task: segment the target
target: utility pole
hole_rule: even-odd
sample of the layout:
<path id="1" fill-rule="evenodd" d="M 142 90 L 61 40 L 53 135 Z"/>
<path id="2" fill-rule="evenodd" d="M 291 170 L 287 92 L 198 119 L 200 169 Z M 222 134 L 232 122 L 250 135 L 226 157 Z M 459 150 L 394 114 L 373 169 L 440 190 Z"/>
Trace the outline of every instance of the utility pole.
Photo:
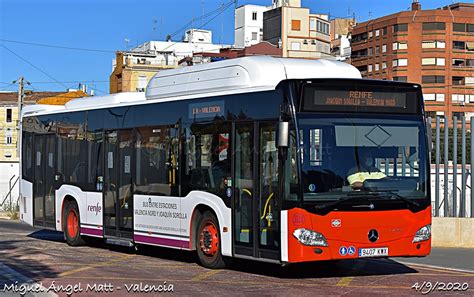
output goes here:
<path id="1" fill-rule="evenodd" d="M 17 129 L 17 139 L 16 143 L 17 153 L 17 157 L 20 157 L 20 140 L 21 136 L 20 133 L 21 117 L 21 113 L 23 104 L 24 92 L 24 77 L 20 76 L 19 80 L 18 81 L 18 103 L 17 101 L 18 106 L 18 110 Z"/>

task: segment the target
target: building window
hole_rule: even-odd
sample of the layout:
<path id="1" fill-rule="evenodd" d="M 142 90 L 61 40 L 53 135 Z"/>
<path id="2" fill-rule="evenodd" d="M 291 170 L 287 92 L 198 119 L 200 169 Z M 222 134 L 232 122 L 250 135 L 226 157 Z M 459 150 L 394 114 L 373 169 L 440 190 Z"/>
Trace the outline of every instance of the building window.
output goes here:
<path id="1" fill-rule="evenodd" d="M 385 45 L 382 45 L 382 53 L 385 53 L 387 50 L 387 45 L 383 44 Z"/>
<path id="2" fill-rule="evenodd" d="M 465 50 L 466 46 L 465 42 L 463 41 L 453 41 L 453 49 L 460 50 Z"/>
<path id="3" fill-rule="evenodd" d="M 329 35 L 329 24 L 327 23 L 325 23 L 321 21 L 317 20 L 317 31 L 326 35 Z"/>
<path id="4" fill-rule="evenodd" d="M 373 65 L 371 64 L 369 65 L 368 66 L 368 72 L 372 72 L 373 68 Z"/>
<path id="5" fill-rule="evenodd" d="M 255 21 L 257 20 L 257 12 L 252 12 L 252 20 Z"/>
<path id="6" fill-rule="evenodd" d="M 141 75 L 138 77 L 138 81 L 137 90 L 139 92 L 144 92 L 147 84 L 147 79 L 146 75 Z"/>
<path id="7" fill-rule="evenodd" d="M 257 40 L 258 34 L 257 32 L 252 32 L 252 40 L 255 41 Z"/>
<path id="8" fill-rule="evenodd" d="M 11 108 L 7 108 L 6 111 L 6 121 L 7 123 L 11 123 L 12 121 L 12 110 Z"/>
<path id="9" fill-rule="evenodd" d="M 375 36 L 378 37 L 380 36 L 380 31 L 379 30 L 375 30 Z"/>
<path id="10" fill-rule="evenodd" d="M 292 30 L 296 31 L 300 31 L 301 29 L 301 21 L 299 20 L 292 20 L 291 25 L 292 23 Z"/>
<path id="11" fill-rule="evenodd" d="M 461 50 L 474 51 L 474 42 L 455 41 L 454 41 L 453 42 L 453 49 L 456 50 Z"/>
<path id="12" fill-rule="evenodd" d="M 443 22 L 424 22 L 422 25 L 422 29 L 425 31 L 436 30 L 445 30 L 445 23 Z"/>
<path id="13" fill-rule="evenodd" d="M 445 59 L 443 58 L 422 58 L 422 65 L 426 66 L 427 65 L 445 66 Z"/>
<path id="14" fill-rule="evenodd" d="M 456 32 L 463 32 L 474 33 L 474 24 L 456 23 L 454 23 L 453 26 L 453 31 Z"/>
<path id="15" fill-rule="evenodd" d="M 425 84 L 440 83 L 444 83 L 445 81 L 445 77 L 443 76 L 436 76 L 432 75 L 434 76 L 422 76 L 422 83 Z"/>
<path id="16" fill-rule="evenodd" d="M 364 41 L 362 40 L 367 40 L 368 36 L 368 33 L 366 32 L 352 36 L 352 42 L 356 43 L 357 42 Z"/>
<path id="17" fill-rule="evenodd" d="M 408 24 L 404 23 L 402 24 L 395 24 L 393 27 L 393 31 L 394 33 L 399 32 L 404 32 L 408 31 Z"/>
<path id="18" fill-rule="evenodd" d="M 375 48 L 375 53 L 376 55 L 380 54 L 380 48 L 381 47 L 377 46 Z"/>
<path id="19" fill-rule="evenodd" d="M 7 145 L 9 145 L 13 143 L 12 138 L 13 138 L 12 136 L 12 132 L 11 128 L 7 128 L 6 132 L 5 133 L 5 141 Z"/>
<path id="20" fill-rule="evenodd" d="M 465 84 L 464 77 L 457 76 L 453 76 L 452 79 L 452 84 L 455 85 L 463 85 Z"/>
<path id="21" fill-rule="evenodd" d="M 387 67 L 387 63 L 386 62 L 382 62 L 382 69 L 386 69 Z"/>
<path id="22" fill-rule="evenodd" d="M 373 48 L 369 48 L 368 51 L 368 55 L 371 56 L 373 55 Z"/>
<path id="23" fill-rule="evenodd" d="M 465 66 L 466 61 L 464 59 L 460 58 L 454 58 L 456 59 L 452 59 L 452 66 L 460 67 Z"/>
<path id="24" fill-rule="evenodd" d="M 291 45 L 291 50 L 300 50 L 300 43 L 298 42 L 292 42 Z"/>
<path id="25" fill-rule="evenodd" d="M 465 77 L 465 85 L 472 86 L 474 86 L 474 77 Z"/>
<path id="26" fill-rule="evenodd" d="M 316 31 L 316 19 L 312 18 L 310 20 L 310 30 L 315 31 Z"/>
<path id="27" fill-rule="evenodd" d="M 445 42 L 443 41 L 423 41 L 422 44 L 422 48 L 445 48 Z"/>
<path id="28" fill-rule="evenodd" d="M 469 52 L 474 52 L 474 42 L 466 42 L 466 50 Z"/>
<path id="29" fill-rule="evenodd" d="M 452 102 L 455 103 L 461 103 L 465 102 L 465 95 L 463 94 L 452 94 Z"/>
<path id="30" fill-rule="evenodd" d="M 436 99 L 436 94 L 423 94 L 423 97 L 424 101 L 435 101 Z"/>
<path id="31" fill-rule="evenodd" d="M 393 50 L 404 50 L 408 49 L 408 45 L 406 41 L 404 42 L 394 42 L 393 45 Z"/>
<path id="32" fill-rule="evenodd" d="M 373 37 L 373 32 L 371 31 L 367 33 L 369 34 L 368 37 L 371 38 Z"/>
<path id="33" fill-rule="evenodd" d="M 379 63 L 376 63 L 374 67 L 375 71 L 379 71 L 380 70 L 379 66 L 380 68 Z"/>
<path id="34" fill-rule="evenodd" d="M 394 59 L 393 62 L 393 67 L 400 67 L 407 66 L 408 62 L 408 59 Z"/>
<path id="35" fill-rule="evenodd" d="M 386 35 L 388 32 L 387 27 L 384 27 L 383 30 L 383 35 Z"/>
<path id="36" fill-rule="evenodd" d="M 406 82 L 407 82 L 407 76 L 395 76 L 397 77 L 393 77 L 393 81 Z"/>

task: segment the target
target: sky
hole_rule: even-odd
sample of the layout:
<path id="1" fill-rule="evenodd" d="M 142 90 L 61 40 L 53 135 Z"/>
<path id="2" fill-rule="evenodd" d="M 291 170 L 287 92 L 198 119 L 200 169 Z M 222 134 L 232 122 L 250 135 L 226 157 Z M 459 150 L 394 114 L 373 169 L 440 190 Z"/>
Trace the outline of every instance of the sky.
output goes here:
<path id="1" fill-rule="evenodd" d="M 46 0 L 0 0 L 0 91 L 17 91 L 17 85 L 11 83 L 21 75 L 31 84 L 26 87 L 37 91 L 63 91 L 67 88 L 77 88 L 80 82 L 86 84 L 100 95 L 109 92 L 109 77 L 112 71 L 112 61 L 115 56 L 114 51 L 129 48 L 150 40 L 164 40 L 167 35 L 177 31 L 195 18 L 219 8 L 230 0 Z M 326 13 L 333 17 L 345 17 L 355 15 L 358 22 L 409 9 L 412 0 L 302 0 L 302 7 L 309 7 L 312 13 Z M 234 34 L 234 8 L 233 4 L 227 9 L 201 29 L 213 30 L 213 43 L 233 44 Z M 420 0 L 423 9 L 432 9 L 451 4 L 452 0 Z M 259 5 L 271 5 L 271 0 L 239 0 L 236 5 L 254 4 Z M 210 19 L 195 22 L 187 28 L 199 28 Z M 23 42 L 59 46 L 67 48 L 55 48 L 25 44 Z M 173 41 L 179 41 L 185 30 L 174 35 Z M 70 48 L 91 49 L 91 51 L 75 50 Z M 474 0 L 465 0 L 461 2 L 474 2 Z"/>

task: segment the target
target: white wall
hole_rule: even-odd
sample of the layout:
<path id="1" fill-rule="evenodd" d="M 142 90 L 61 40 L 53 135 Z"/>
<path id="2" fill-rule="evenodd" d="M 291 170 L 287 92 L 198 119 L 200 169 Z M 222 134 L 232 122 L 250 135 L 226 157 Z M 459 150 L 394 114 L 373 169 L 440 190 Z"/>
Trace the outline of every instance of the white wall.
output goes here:
<path id="1" fill-rule="evenodd" d="M 18 178 L 19 174 L 19 163 L 0 163 L 0 204 L 4 199 L 9 191 L 9 181 L 12 176 L 15 175 L 15 179 L 12 179 L 12 184 Z M 12 202 L 16 203 L 19 193 L 19 182 L 17 182 L 12 192 Z M 5 202 L 8 203 L 10 202 Z"/>
<path id="2" fill-rule="evenodd" d="M 245 6 L 238 7 L 235 11 L 234 43 L 235 47 L 240 48 L 247 47 L 261 42 L 263 34 L 263 13 L 271 8 L 268 7 L 255 5 L 243 5 Z M 252 33 L 257 33 L 257 40 L 252 40 Z M 257 20 L 253 20 L 252 16 L 255 11 L 257 14 Z"/>
<path id="3" fill-rule="evenodd" d="M 440 216 L 444 216 L 444 204 L 442 204 L 444 197 L 444 167 L 441 163 L 440 167 L 439 186 L 439 203 L 438 207 Z M 449 214 L 452 210 L 453 194 L 454 191 L 453 184 L 454 177 L 453 172 L 453 167 L 449 165 L 448 174 L 448 204 Z M 470 173 L 470 167 L 471 166 L 467 165 L 466 175 L 467 179 L 466 186 L 467 184 L 466 193 L 466 217 L 470 217 L 471 201 L 471 189 L 470 176 L 467 175 L 467 169 Z M 458 165 L 457 172 L 456 181 L 457 185 L 457 212 L 459 213 L 462 179 L 462 169 L 460 165 Z M 435 204 L 435 194 L 436 184 L 435 185 L 436 174 L 435 167 L 432 163 L 431 168 L 431 197 L 433 208 Z M 434 208 L 433 211 L 434 214 Z"/>

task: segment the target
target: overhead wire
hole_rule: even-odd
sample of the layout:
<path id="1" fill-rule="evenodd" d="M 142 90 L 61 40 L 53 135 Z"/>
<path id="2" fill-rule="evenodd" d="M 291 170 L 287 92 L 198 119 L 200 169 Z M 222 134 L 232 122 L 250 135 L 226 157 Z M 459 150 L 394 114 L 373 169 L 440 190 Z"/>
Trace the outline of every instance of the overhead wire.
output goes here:
<path id="1" fill-rule="evenodd" d="M 207 25 L 215 19 L 230 7 L 237 1 L 233 0 L 223 5 L 219 8 L 214 11 L 215 12 L 217 11 L 218 13 L 213 17 L 205 23 L 198 27 L 197 29 L 201 29 Z M 178 43 L 177 40 L 176 42 L 172 42 L 169 46 L 159 51 L 165 51 L 169 48 L 173 46 Z M 181 29 L 181 31 L 183 30 L 185 29 Z"/>
<path id="2" fill-rule="evenodd" d="M 60 82 L 52 76 L 40 68 L 36 66 L 35 65 L 24 58 L 10 49 L 6 46 L 2 44 L 0 44 L 1 48 L 2 47 L 23 61 L 43 74 L 56 82 L 66 88 L 68 88 L 66 85 Z"/>
<path id="3" fill-rule="evenodd" d="M 44 47 L 53 48 L 82 51 L 96 52 L 105 53 L 114 53 L 117 51 L 98 49 L 86 48 L 72 47 L 56 45 L 40 43 L 35 43 L 22 41 L 6 39 L 0 39 L 1 42 L 5 42 L 12 43 L 28 45 Z"/>

